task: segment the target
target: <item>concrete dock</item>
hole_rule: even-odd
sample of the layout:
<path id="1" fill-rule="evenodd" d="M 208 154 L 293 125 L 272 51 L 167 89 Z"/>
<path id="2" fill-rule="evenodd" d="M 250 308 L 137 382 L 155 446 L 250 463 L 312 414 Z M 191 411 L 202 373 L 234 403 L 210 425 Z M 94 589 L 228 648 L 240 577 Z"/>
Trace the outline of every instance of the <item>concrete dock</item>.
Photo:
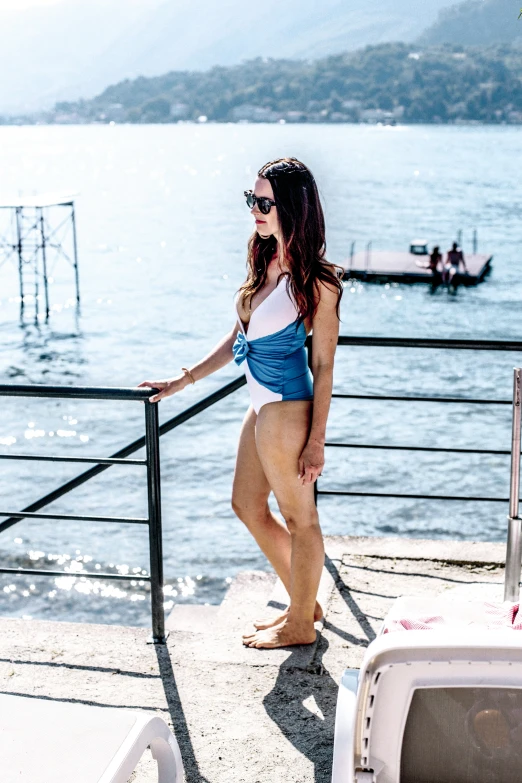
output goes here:
<path id="1" fill-rule="evenodd" d="M 327 558 L 319 593 L 326 619 L 317 625 L 317 640 L 313 645 L 269 651 L 244 648 L 240 638 L 253 619 L 275 612 L 287 602 L 285 591 L 272 573 L 250 572 L 237 575 L 221 606 L 176 606 L 169 618 L 170 635 L 166 646 L 147 645 L 148 629 L 103 625 L 0 619 L 0 691 L 28 697 L 143 710 L 163 716 L 178 738 L 189 783 L 330 783 L 337 684 L 345 667 L 359 667 L 364 650 L 379 630 L 382 619 L 395 598 L 401 595 L 441 595 L 502 600 L 505 548 L 502 544 L 391 538 L 327 537 Z M 134 783 L 150 783 L 156 780 L 155 763 L 147 752 L 130 780 Z"/>

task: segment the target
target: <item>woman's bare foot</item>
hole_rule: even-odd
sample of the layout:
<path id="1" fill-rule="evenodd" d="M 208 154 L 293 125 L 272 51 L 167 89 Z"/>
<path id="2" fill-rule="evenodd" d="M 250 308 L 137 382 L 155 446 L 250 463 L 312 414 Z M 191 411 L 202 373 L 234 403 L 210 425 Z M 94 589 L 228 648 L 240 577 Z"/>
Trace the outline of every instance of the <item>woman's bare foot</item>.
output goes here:
<path id="1" fill-rule="evenodd" d="M 243 644 L 249 647 L 271 649 L 295 645 L 310 644 L 316 641 L 316 632 L 313 623 L 299 623 L 286 619 L 278 625 L 263 630 L 259 630 L 252 634 L 247 634 L 243 636 Z"/>
<path id="2" fill-rule="evenodd" d="M 265 618 L 260 620 L 254 621 L 253 625 L 258 630 L 264 630 L 281 624 L 288 616 L 290 610 L 290 606 L 286 610 L 272 618 Z M 322 608 L 318 602 L 316 602 L 314 613 L 314 622 L 320 621 L 324 615 Z"/>

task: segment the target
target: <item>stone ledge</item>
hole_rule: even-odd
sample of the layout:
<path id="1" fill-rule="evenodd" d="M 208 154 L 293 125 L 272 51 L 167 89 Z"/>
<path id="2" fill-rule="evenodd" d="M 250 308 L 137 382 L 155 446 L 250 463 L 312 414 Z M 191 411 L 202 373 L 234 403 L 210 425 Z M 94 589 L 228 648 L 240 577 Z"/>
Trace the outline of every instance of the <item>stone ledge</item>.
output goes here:
<path id="1" fill-rule="evenodd" d="M 273 612 L 288 599 L 274 575 L 263 571 L 238 574 L 221 607 L 181 606 L 174 610 L 171 635 L 166 646 L 146 645 L 149 629 L 144 628 L 0 618 L 0 691 L 40 698 L 152 711 L 163 717 L 175 732 L 181 749 L 189 783 L 330 783 L 337 684 L 345 667 L 358 667 L 368 643 L 377 635 L 384 615 L 396 597 L 405 594 L 491 597 L 502 593 L 504 545 L 500 544 L 391 538 L 326 537 L 327 560 L 320 591 L 327 618 L 317 626 L 317 641 L 312 645 L 269 651 L 243 648 L 240 632 L 274 602 Z M 155 764 L 148 752 L 131 778 L 132 783 L 157 783 Z"/>

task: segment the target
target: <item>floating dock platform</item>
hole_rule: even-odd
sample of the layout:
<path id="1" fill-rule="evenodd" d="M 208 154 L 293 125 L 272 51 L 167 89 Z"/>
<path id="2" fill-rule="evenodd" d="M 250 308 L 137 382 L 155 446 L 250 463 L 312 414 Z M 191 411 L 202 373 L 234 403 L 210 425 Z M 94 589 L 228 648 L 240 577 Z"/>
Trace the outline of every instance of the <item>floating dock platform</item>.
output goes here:
<path id="1" fill-rule="evenodd" d="M 429 283 L 433 283 L 433 275 L 428 266 L 427 258 L 406 252 L 373 251 L 368 259 L 366 252 L 362 251 L 357 253 L 343 265 L 345 269 L 344 279 L 355 279 L 373 282 Z M 465 255 L 465 262 L 468 269 L 468 274 L 458 273 L 458 283 L 464 285 L 476 285 L 483 281 L 489 271 L 493 256 L 481 254 Z"/>
<path id="2" fill-rule="evenodd" d="M 429 265 L 430 256 L 428 242 L 424 240 L 414 240 L 410 243 L 409 252 L 401 251 L 372 251 L 372 242 L 368 243 L 364 251 L 354 252 L 355 242 L 353 243 L 349 259 L 343 264 L 344 270 L 343 279 L 354 279 L 372 282 L 398 282 L 410 284 L 416 283 L 441 284 L 442 263 L 438 267 L 438 280 L 435 280 Z M 473 253 L 465 253 L 464 258 L 467 274 L 461 269 L 455 277 L 456 285 L 476 285 L 484 280 L 490 269 L 493 256 L 488 254 L 480 254 L 476 252 L 477 238 L 475 231 L 473 239 Z M 443 262 L 448 254 L 442 252 Z"/>

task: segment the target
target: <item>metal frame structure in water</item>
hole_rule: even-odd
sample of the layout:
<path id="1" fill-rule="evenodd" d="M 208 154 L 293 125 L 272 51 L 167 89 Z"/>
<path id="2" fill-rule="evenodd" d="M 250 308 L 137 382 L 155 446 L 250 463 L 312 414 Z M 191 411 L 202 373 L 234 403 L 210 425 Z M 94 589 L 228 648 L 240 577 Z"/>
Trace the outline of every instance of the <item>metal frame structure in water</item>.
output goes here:
<path id="1" fill-rule="evenodd" d="M 51 308 L 49 285 L 52 280 L 50 268 L 52 261 L 62 257 L 73 266 L 75 278 L 76 308 L 80 306 L 80 299 L 76 221 L 74 199 L 72 195 L 59 195 L 51 193 L 5 200 L 0 200 L 0 209 L 11 211 L 11 219 L 0 236 L 0 266 L 6 261 L 12 258 L 16 259 L 18 270 L 20 298 L 20 318 L 22 322 L 26 305 L 30 302 L 34 301 L 34 321 L 38 324 L 39 316 L 40 289 L 42 285 L 45 310 L 45 321 L 49 319 Z M 51 220 L 51 210 L 66 209 L 65 217 L 55 223 Z M 69 228 L 71 233 L 72 255 L 65 251 L 65 242 Z"/>

